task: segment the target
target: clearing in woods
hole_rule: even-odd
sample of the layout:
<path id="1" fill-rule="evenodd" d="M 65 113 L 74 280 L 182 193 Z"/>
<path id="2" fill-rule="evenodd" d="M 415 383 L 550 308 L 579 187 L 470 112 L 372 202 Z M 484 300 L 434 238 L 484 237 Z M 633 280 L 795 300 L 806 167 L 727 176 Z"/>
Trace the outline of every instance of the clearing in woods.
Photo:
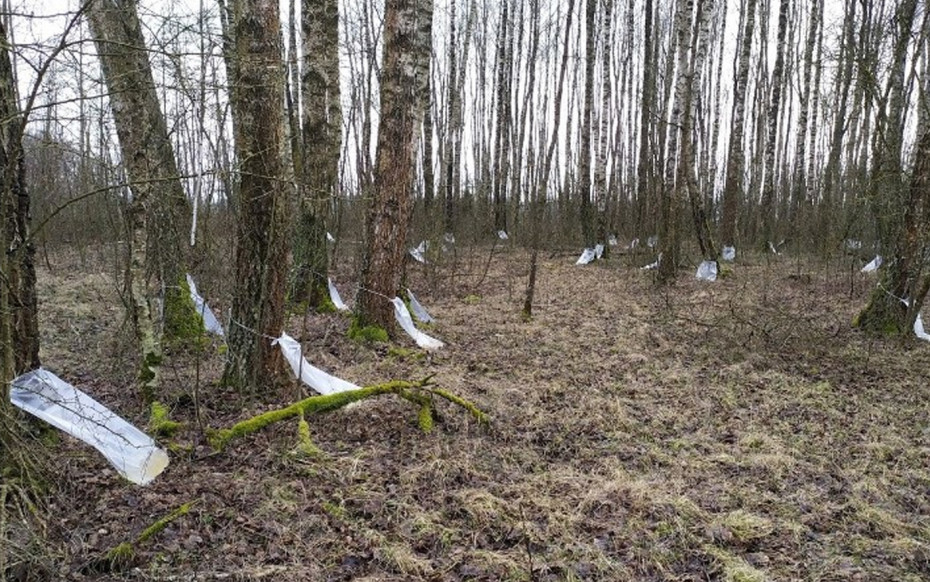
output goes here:
<path id="1" fill-rule="evenodd" d="M 628 256 L 577 268 L 569 255 L 541 260 L 533 321 L 524 324 L 520 316 L 529 257 L 523 251 L 498 252 L 478 290 L 488 249 L 465 250 L 454 284 L 417 264 L 409 268 L 410 285 L 438 322 L 428 331 L 448 346 L 428 356 L 405 337 L 390 345 L 360 346 L 344 337 L 350 320 L 340 314 L 293 316 L 287 326 L 313 364 L 359 385 L 434 375 L 439 384 L 475 402 L 494 419 L 487 430 L 448 404 L 431 435 L 419 432 L 416 410 L 398 399 L 384 398 L 309 420 L 318 456 L 296 454 L 297 422 L 282 422 L 214 453 L 198 436 L 190 393 L 198 374 L 204 424 L 219 428 L 303 396 L 299 387 L 245 398 L 217 387 L 223 350 L 213 344 L 201 356 L 172 356 L 162 374 L 170 417 L 186 427 L 164 443 L 172 450 L 172 465 L 147 488 L 122 481 L 94 451 L 65 437 L 54 452 L 63 482 L 52 503 L 50 577 L 63 579 L 236 580 L 926 580 L 930 575 L 930 345 L 914 340 L 871 340 L 849 327 L 875 281 L 847 259 L 809 264 L 788 258 L 742 257 L 727 277 L 713 284 L 696 281 L 688 271 L 670 291 L 654 290 L 651 273 L 636 269 Z M 43 359 L 47 367 L 145 429 L 148 417 L 133 390 L 134 355 L 108 257 L 92 258 L 82 269 L 76 255 L 58 254 L 39 274 Z M 189 501 L 192 509 L 136 548 L 135 561 L 119 572 L 91 573 L 81 567 Z M 226 313 L 221 274 L 198 283 L 218 314 Z M 334 273 L 346 302 L 351 302 L 352 266 Z"/>

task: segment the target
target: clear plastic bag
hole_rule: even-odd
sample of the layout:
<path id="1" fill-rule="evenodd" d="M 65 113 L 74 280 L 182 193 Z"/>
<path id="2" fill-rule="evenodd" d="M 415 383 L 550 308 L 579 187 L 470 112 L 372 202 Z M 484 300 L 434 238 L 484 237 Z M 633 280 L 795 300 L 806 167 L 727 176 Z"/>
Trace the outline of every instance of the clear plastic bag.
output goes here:
<path id="1" fill-rule="evenodd" d="M 418 320 L 424 323 L 431 323 L 435 321 L 418 300 L 410 289 L 408 287 L 407 291 L 413 313 Z"/>
<path id="2" fill-rule="evenodd" d="M 10 391 L 10 403 L 97 449 L 122 476 L 134 483 L 144 485 L 156 478 L 169 464 L 168 454 L 156 445 L 154 440 L 119 416 L 89 396 L 47 370 L 41 368 L 22 375 L 13 380 Z"/>
<path id="3" fill-rule="evenodd" d="M 395 317 L 398 323 L 401 327 L 415 342 L 420 347 L 429 350 L 439 349 L 445 345 L 443 342 L 424 333 L 417 329 L 405 304 L 400 298 L 396 297 L 391 300 L 395 309 Z"/>
<path id="4" fill-rule="evenodd" d="M 189 273 L 186 276 L 190 291 L 192 300 L 194 302 L 197 313 L 202 315 L 206 331 L 222 337 L 224 336 L 224 331 L 222 326 L 216 317 L 214 313 L 206 303 L 203 298 L 199 295 L 194 281 Z"/>
<path id="5" fill-rule="evenodd" d="M 328 288 L 331 300 L 336 309 L 340 311 L 349 311 L 349 307 L 344 303 L 337 289 L 333 283 L 331 278 L 328 278 Z"/>
<path id="6" fill-rule="evenodd" d="M 576 265 L 587 265 L 595 259 L 595 250 L 590 248 L 585 248 L 580 256 L 576 262 Z"/>
<path id="7" fill-rule="evenodd" d="M 883 260 L 880 255 L 876 255 L 875 258 L 863 267 L 861 270 L 862 273 L 868 273 L 876 271 L 877 269 L 881 267 Z"/>
<path id="8" fill-rule="evenodd" d="M 294 373 L 296 378 L 317 392 L 324 395 L 359 389 L 359 386 L 333 376 L 311 365 L 302 355 L 302 348 L 298 341 L 283 332 L 280 338 L 273 340 L 272 345 L 278 345 L 281 349 L 283 355 Z"/>
<path id="9" fill-rule="evenodd" d="M 722 252 L 722 259 L 726 261 L 731 261 L 735 260 L 736 252 L 735 247 L 731 246 L 724 246 Z"/>
<path id="10" fill-rule="evenodd" d="M 716 281 L 718 271 L 718 267 L 716 261 L 704 260 L 699 266 L 696 273 L 696 278 L 700 280 L 711 281 Z"/>

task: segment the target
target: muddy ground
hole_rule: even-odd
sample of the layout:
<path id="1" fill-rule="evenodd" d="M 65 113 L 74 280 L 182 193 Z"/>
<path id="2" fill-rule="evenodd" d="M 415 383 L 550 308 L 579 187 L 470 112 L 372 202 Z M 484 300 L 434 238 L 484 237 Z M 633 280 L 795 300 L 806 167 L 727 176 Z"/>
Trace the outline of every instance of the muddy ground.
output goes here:
<path id="1" fill-rule="evenodd" d="M 569 254 L 542 257 L 533 320 L 520 319 L 529 255 L 518 249 L 475 247 L 440 265 L 410 265 L 408 282 L 438 322 L 427 331 L 449 345 L 427 356 L 403 336 L 389 345 L 364 346 L 346 339 L 346 315 L 294 315 L 287 325 L 313 364 L 359 385 L 434 375 L 438 384 L 473 401 L 493 418 L 486 429 L 454 407 L 441 404 L 442 419 L 428 436 L 419 431 L 416 408 L 391 396 L 308 420 L 319 456 L 297 454 L 297 424 L 287 421 L 213 452 L 200 435 L 191 393 L 199 391 L 202 424 L 218 428 L 304 396 L 299 386 L 245 396 L 218 386 L 224 349 L 215 342 L 201 354 L 176 354 L 164 369 L 165 404 L 185 429 L 170 440 L 172 465 L 147 488 L 124 482 L 93 450 L 64 437 L 54 453 L 63 488 L 52 500 L 46 573 L 52 579 L 199 580 L 514 580 L 930 580 L 930 345 L 919 341 L 872 340 L 849 327 L 875 283 L 852 258 L 811 261 L 762 255 L 738 259 L 727 277 L 713 284 L 696 281 L 690 266 L 671 290 L 655 290 L 651 273 L 637 269 L 651 258 L 620 256 L 579 268 Z M 133 387 L 134 356 L 111 261 L 103 250 L 82 264 L 75 255 L 54 252 L 39 274 L 44 365 L 144 428 L 149 416 Z M 93 572 L 87 565 L 188 501 L 191 511 L 136 548 L 136 558 L 121 571 Z M 199 285 L 219 313 L 228 308 L 228 277 L 218 270 L 203 273 Z M 334 275 L 343 296 L 351 304 L 353 267 L 343 263 Z"/>

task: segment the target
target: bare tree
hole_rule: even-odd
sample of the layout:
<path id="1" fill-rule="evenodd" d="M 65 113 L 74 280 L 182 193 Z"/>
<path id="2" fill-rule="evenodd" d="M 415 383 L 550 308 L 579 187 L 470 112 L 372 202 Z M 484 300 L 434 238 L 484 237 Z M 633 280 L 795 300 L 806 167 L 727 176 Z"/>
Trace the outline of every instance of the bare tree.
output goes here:
<path id="1" fill-rule="evenodd" d="M 199 336 L 200 326 L 186 283 L 184 241 L 189 229 L 189 205 L 181 183 L 166 123 L 160 107 L 135 2 L 131 0 L 97 0 L 88 4 L 87 16 L 106 83 L 122 157 L 133 195 L 126 214 L 129 225 L 130 265 L 128 272 L 130 296 L 130 315 L 140 340 L 142 361 L 139 379 L 146 399 L 154 398 L 162 355 L 162 340 L 150 303 L 153 294 L 149 282 L 153 280 L 160 287 L 164 308 L 164 339 L 169 342 Z"/>

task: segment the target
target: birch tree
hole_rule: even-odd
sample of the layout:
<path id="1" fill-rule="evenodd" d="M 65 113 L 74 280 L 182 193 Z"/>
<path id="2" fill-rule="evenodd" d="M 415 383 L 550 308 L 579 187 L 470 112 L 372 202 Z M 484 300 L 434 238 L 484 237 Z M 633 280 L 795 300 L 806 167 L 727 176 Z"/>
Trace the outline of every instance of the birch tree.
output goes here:
<path id="1" fill-rule="evenodd" d="M 326 221 L 327 211 L 338 189 L 342 123 L 339 78 L 339 14 L 337 0 L 302 0 L 301 27 L 303 48 L 302 91 L 303 129 L 301 170 L 299 174 L 299 206 L 294 242 L 294 282 L 292 292 L 292 301 L 306 301 L 310 307 L 317 307 L 328 301 L 326 278 L 328 271 L 328 259 L 326 235 Z"/>
<path id="2" fill-rule="evenodd" d="M 162 355 L 162 336 L 150 301 L 161 290 L 164 309 L 164 340 L 170 342 L 199 336 L 201 327 L 187 287 L 184 242 L 189 229 L 189 205 L 181 183 L 166 123 L 158 99 L 135 1 L 131 0 L 96 0 L 87 6 L 87 15 L 103 73 L 120 146 L 122 162 L 130 182 L 132 197 L 126 212 L 129 235 L 129 254 L 128 285 L 130 297 L 130 316 L 140 342 L 142 360 L 139 378 L 144 398 L 155 398 Z"/>
<path id="3" fill-rule="evenodd" d="M 235 148 L 239 166 L 239 182 L 234 292 L 232 303 L 232 320 L 229 327 L 227 360 L 224 372 L 224 383 L 246 389 L 268 388 L 275 383 L 281 370 L 281 352 L 266 337 L 278 337 L 283 330 L 285 289 L 287 272 L 286 219 L 288 208 L 284 156 L 285 141 L 284 118 L 284 78 L 278 1 L 274 0 L 235 0 L 232 9 L 230 32 L 234 51 L 230 58 L 234 63 L 230 78 L 230 93 L 235 132 Z"/>
<path id="4" fill-rule="evenodd" d="M 367 212 L 366 227 L 366 246 L 360 277 L 362 289 L 357 299 L 356 326 L 375 325 L 387 330 L 394 330 L 393 305 L 385 299 L 398 294 L 406 249 L 407 231 L 412 208 L 412 191 L 414 182 L 418 132 L 421 126 L 425 105 L 423 97 L 427 81 L 431 44 L 430 31 L 433 8 L 432 0 L 386 0 L 384 21 L 384 49 L 380 92 L 381 115 L 378 136 L 374 192 Z"/>

